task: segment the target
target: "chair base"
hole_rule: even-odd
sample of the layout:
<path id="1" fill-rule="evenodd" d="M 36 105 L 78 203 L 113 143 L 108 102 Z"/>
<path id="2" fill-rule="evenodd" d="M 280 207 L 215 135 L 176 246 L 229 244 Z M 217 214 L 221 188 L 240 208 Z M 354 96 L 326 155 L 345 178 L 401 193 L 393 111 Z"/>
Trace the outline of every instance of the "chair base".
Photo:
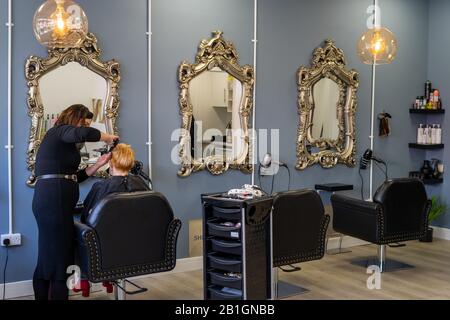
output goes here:
<path id="1" fill-rule="evenodd" d="M 310 290 L 283 281 L 279 281 L 277 285 L 277 299 L 283 299 L 303 294 L 310 292 Z"/>
<path id="2" fill-rule="evenodd" d="M 404 270 L 416 268 L 414 266 L 398 261 L 390 259 L 386 259 L 383 265 L 382 272 L 392 272 L 400 270 Z M 351 264 L 366 268 L 370 266 L 380 266 L 380 259 L 377 257 L 372 257 L 368 259 L 351 261 Z"/>
<path id="3" fill-rule="evenodd" d="M 352 251 L 348 249 L 342 248 L 338 248 L 336 249 L 331 249 L 326 251 L 326 254 L 329 255 L 336 255 L 348 253 L 351 253 Z"/>
<path id="4" fill-rule="evenodd" d="M 326 254 L 329 255 L 336 255 L 353 252 L 351 250 L 344 248 L 342 248 L 342 244 L 344 236 L 343 234 L 336 234 L 338 233 L 330 235 L 329 235 L 327 239 L 327 243 L 326 248 L 327 246 Z M 328 244 L 330 239 L 332 238 L 336 238 L 337 236 L 339 239 L 339 247 L 335 249 L 328 249 Z"/>

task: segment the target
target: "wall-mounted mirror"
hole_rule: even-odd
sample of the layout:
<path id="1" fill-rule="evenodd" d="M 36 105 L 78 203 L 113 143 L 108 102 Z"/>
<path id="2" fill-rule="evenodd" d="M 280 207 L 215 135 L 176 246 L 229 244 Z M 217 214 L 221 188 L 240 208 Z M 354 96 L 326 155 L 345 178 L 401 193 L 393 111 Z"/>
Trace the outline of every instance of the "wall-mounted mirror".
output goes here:
<path id="1" fill-rule="evenodd" d="M 183 177 L 189 176 L 191 173 L 206 169 L 214 175 L 220 175 L 230 168 L 250 172 L 252 168 L 249 159 L 249 116 L 251 115 L 254 78 L 252 66 L 239 66 L 237 54 L 233 44 L 223 39 L 221 31 L 214 32 L 212 40 L 203 40 L 200 45 L 195 64 L 184 62 L 179 67 L 180 97 L 180 109 L 183 120 L 180 141 L 180 149 L 181 167 L 178 174 Z"/>
<path id="2" fill-rule="evenodd" d="M 101 51 L 97 45 L 97 40 L 93 34 L 89 34 L 86 39 L 84 45 L 79 48 L 61 49 L 50 49 L 48 58 L 41 58 L 32 56 L 27 60 L 26 69 L 26 76 L 28 81 L 29 91 L 28 103 L 30 116 L 32 120 L 28 153 L 28 168 L 32 173 L 27 184 L 33 186 L 35 182 L 34 170 L 35 158 L 40 144 L 47 131 L 54 126 L 56 119 L 63 110 L 74 104 L 82 104 L 88 107 L 94 115 L 90 125 L 104 132 L 117 134 L 116 123 L 118 113 L 119 101 L 118 91 L 120 78 L 120 64 L 114 60 L 106 62 L 100 60 Z M 100 149 L 104 147 L 104 143 L 86 143 L 79 146 L 81 158 L 81 166 L 85 167 L 96 162 L 100 154 Z M 96 174 L 101 177 L 107 176 L 105 167 Z"/>
<path id="3" fill-rule="evenodd" d="M 335 46 L 333 40 L 326 40 L 324 46 L 315 49 L 311 68 L 301 66 L 298 72 L 299 108 L 299 135 L 297 141 L 297 169 L 302 170 L 319 163 L 323 168 L 333 168 L 339 163 L 352 167 L 356 164 L 355 153 L 355 115 L 357 104 L 357 99 L 356 95 L 359 84 L 358 73 L 354 70 L 347 70 L 343 51 Z"/>

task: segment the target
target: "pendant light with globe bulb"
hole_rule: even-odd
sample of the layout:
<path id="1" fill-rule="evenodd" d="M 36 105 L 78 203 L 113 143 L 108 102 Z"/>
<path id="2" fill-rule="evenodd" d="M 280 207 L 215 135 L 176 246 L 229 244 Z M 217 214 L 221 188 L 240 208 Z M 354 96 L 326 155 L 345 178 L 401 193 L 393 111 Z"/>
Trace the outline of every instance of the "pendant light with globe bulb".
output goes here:
<path id="1" fill-rule="evenodd" d="M 50 48 L 68 48 L 79 47 L 83 42 L 88 32 L 88 20 L 86 14 L 78 4 L 71 0 L 48 0 L 39 7 L 34 16 L 34 20 L 33 24 L 36 38 L 43 45 Z"/>

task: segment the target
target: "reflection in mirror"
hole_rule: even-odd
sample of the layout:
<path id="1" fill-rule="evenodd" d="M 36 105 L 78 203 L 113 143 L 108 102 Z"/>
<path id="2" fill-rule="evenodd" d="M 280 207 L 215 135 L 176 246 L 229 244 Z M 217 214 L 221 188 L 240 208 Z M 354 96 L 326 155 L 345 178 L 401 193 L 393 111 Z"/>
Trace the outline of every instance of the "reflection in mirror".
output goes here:
<path id="1" fill-rule="evenodd" d="M 103 132 L 107 132 L 105 121 L 105 103 L 107 96 L 107 81 L 99 75 L 76 62 L 71 62 L 61 66 L 46 74 L 39 80 L 40 93 L 43 106 L 44 121 L 40 135 L 41 140 L 45 132 L 52 127 L 60 113 L 68 107 L 74 104 L 82 104 L 89 108 L 94 115 L 92 121 L 87 124 Z M 97 150 L 104 146 L 103 142 L 87 143 L 79 146 L 82 157 L 82 164 L 89 165 L 95 163 L 100 155 Z"/>
<path id="2" fill-rule="evenodd" d="M 219 68 L 215 68 L 205 71 L 191 81 L 189 90 L 189 94 L 193 110 L 192 126 L 193 130 L 193 135 L 191 135 L 191 156 L 198 161 L 210 157 L 223 158 L 223 161 L 231 162 L 235 159 L 235 155 L 239 155 L 242 151 L 241 140 L 232 133 L 240 129 L 240 117 L 239 113 L 242 96 L 242 85 L 240 81 Z"/>
<path id="3" fill-rule="evenodd" d="M 338 107 L 340 92 L 339 87 L 335 82 L 328 78 L 323 78 L 315 84 L 313 88 L 314 106 L 312 118 L 312 138 L 317 140 L 321 139 L 336 140 L 339 138 L 339 130 Z"/>
<path id="4" fill-rule="evenodd" d="M 32 187 L 36 184 L 35 169 L 36 155 L 45 133 L 54 125 L 59 114 L 68 107 L 74 104 L 83 104 L 93 112 L 93 119 L 84 125 L 89 125 L 109 134 L 118 134 L 116 124 L 120 102 L 118 89 L 120 82 L 120 64 L 115 60 L 101 61 L 101 50 L 94 34 L 88 33 L 80 47 L 72 48 L 50 48 L 46 57 L 31 56 L 26 60 L 25 73 L 28 89 L 28 95 L 27 99 L 28 111 L 31 120 L 29 142 L 27 153 L 27 166 L 31 174 L 27 182 L 28 186 Z M 98 147 L 104 147 L 103 143 L 88 143 L 79 146 L 82 157 L 81 167 L 85 168 L 89 164 L 95 162 L 99 154 Z M 109 177 L 105 167 L 96 172 L 97 177 Z"/>

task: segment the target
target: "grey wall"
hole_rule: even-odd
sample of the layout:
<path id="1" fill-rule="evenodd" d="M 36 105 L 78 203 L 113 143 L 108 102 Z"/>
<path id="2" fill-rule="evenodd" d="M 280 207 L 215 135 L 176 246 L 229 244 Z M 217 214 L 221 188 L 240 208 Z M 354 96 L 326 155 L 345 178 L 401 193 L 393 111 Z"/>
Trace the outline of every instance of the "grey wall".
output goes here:
<path id="1" fill-rule="evenodd" d="M 296 71 L 300 65 L 309 65 L 312 52 L 324 39 L 331 38 L 345 51 L 348 67 L 359 70 L 360 75 L 360 84 L 357 117 L 357 151 L 360 156 L 369 145 L 370 121 L 371 67 L 361 63 L 356 54 L 356 41 L 366 29 L 366 9 L 373 1 L 355 1 L 351 0 L 329 1 L 325 0 L 309 1 L 284 0 L 280 1 L 261 0 L 260 5 L 259 68 L 258 77 L 257 124 L 259 128 L 281 128 L 281 140 L 280 153 L 283 161 L 290 164 L 295 163 L 296 157 L 295 145 L 297 128 L 297 102 Z M 376 139 L 375 146 L 376 154 L 389 162 L 390 177 L 406 176 L 421 154 L 409 153 L 408 142 L 415 138 L 415 127 L 409 119 L 408 110 L 411 100 L 422 86 L 423 78 L 426 74 L 427 40 L 427 1 L 395 0 L 397 1 L 380 1 L 382 12 L 382 24 L 391 29 L 398 37 L 400 48 L 398 56 L 392 65 L 378 67 L 377 75 L 376 114 L 385 110 L 393 115 L 392 123 L 393 135 L 387 139 Z M 359 189 L 358 170 L 341 166 L 330 171 L 315 167 L 302 172 L 293 172 L 294 188 L 309 187 L 321 182 L 341 182 L 352 183 Z M 381 184 L 383 176 L 379 171 L 375 171 L 376 185 Z M 280 179 L 279 189 L 287 184 Z"/>
<path id="2" fill-rule="evenodd" d="M 447 125 L 449 123 L 450 83 L 450 77 L 449 79 L 450 69 L 449 59 L 450 53 L 450 39 L 447 32 L 450 28 L 450 21 L 447 16 L 450 11 L 450 2 L 443 0 L 430 0 L 429 11 L 429 17 L 430 25 L 429 30 L 428 79 L 433 82 L 435 88 L 439 88 L 442 96 L 443 106 L 447 112 L 445 116 L 428 116 L 428 123 L 442 123 L 444 143 L 449 143 L 450 131 Z M 448 197 L 450 190 L 450 185 L 448 179 L 450 151 L 448 147 L 442 151 L 427 152 L 427 159 L 436 158 L 443 160 L 447 170 L 444 179 L 444 184 L 429 188 L 431 194 L 437 195 L 447 202 L 448 206 L 450 203 Z M 435 224 L 439 226 L 449 228 L 450 226 L 450 215 L 447 214 L 439 219 Z"/>
<path id="3" fill-rule="evenodd" d="M 293 184 L 294 188 L 311 187 L 320 182 L 348 182 L 360 186 L 357 170 L 342 167 L 327 171 L 317 167 L 301 172 L 294 171 L 297 126 L 296 71 L 300 65 L 309 65 L 312 52 L 325 38 L 333 38 L 345 52 L 349 67 L 357 69 L 361 77 L 357 123 L 358 156 L 368 147 L 370 100 L 370 67 L 360 63 L 355 52 L 356 41 L 366 27 L 366 9 L 372 0 L 315 0 L 259 0 L 259 36 L 257 98 L 257 128 L 280 129 L 280 147 L 281 159 L 292 167 Z M 183 220 L 184 226 L 179 239 L 179 259 L 188 255 L 188 220 L 201 218 L 200 193 L 228 190 L 251 182 L 251 176 L 232 171 L 216 178 L 205 172 L 196 174 L 187 179 L 179 179 L 176 174 L 178 167 L 170 161 L 171 152 L 176 142 L 171 142 L 172 131 L 180 126 L 178 99 L 177 68 L 182 60 L 194 61 L 200 39 L 209 38 L 212 30 L 222 29 L 226 38 L 233 41 L 238 50 L 241 64 L 252 64 L 253 12 L 253 0 L 153 0 L 153 72 L 152 76 L 153 102 L 153 169 L 155 188 L 166 195 L 173 207 L 175 214 Z M 425 154 L 409 151 L 407 144 L 415 139 L 417 120 L 408 116 L 408 109 L 413 98 L 421 91 L 427 74 L 428 0 L 384 0 L 379 2 L 383 9 L 382 22 L 398 35 L 400 48 L 398 58 L 392 65 L 379 68 L 377 86 L 377 113 L 384 109 L 393 115 L 393 135 L 387 139 L 376 141 L 377 154 L 389 162 L 391 177 L 404 176 L 419 165 Z M 105 59 L 116 58 L 122 63 L 121 108 L 119 127 L 123 139 L 135 147 L 138 157 L 146 162 L 147 81 L 146 76 L 146 0 L 78 0 L 89 16 L 90 30 L 98 36 Z M 8 282 L 31 279 L 36 257 L 36 240 L 37 232 L 31 209 L 32 191 L 24 186 L 27 176 L 25 156 L 29 124 L 26 105 L 26 84 L 23 73 L 25 59 L 31 54 L 43 56 L 46 52 L 34 39 L 31 22 L 33 14 L 42 0 L 14 0 L 14 7 L 14 121 L 14 179 L 15 231 L 24 234 L 24 246 L 11 250 L 11 266 L 8 276 Z M 5 114 L 6 110 L 5 87 L 5 28 L 0 28 L 0 96 L 0 144 L 5 145 Z M 7 232 L 6 151 L 0 151 L 0 233 Z M 0 0 L 0 27 L 5 23 L 5 0 Z M 281 175 L 277 177 L 277 191 L 286 188 L 286 177 Z M 382 175 L 376 171 L 377 184 L 381 183 Z M 88 189 L 88 185 L 83 187 L 83 194 Z"/>
<path id="4" fill-rule="evenodd" d="M 7 34 L 7 28 L 3 27 L 7 20 L 7 1 L 0 1 L 0 25 L 3 25 L 0 28 L 0 233 L 7 232 L 8 230 L 8 203 L 7 168 L 7 154 L 4 147 L 7 143 L 7 116 L 6 112 L 7 108 Z M 5 251 L 0 249 L 0 267 L 2 267 L 5 260 Z M 2 278 L 0 281 L 3 282 Z"/>

